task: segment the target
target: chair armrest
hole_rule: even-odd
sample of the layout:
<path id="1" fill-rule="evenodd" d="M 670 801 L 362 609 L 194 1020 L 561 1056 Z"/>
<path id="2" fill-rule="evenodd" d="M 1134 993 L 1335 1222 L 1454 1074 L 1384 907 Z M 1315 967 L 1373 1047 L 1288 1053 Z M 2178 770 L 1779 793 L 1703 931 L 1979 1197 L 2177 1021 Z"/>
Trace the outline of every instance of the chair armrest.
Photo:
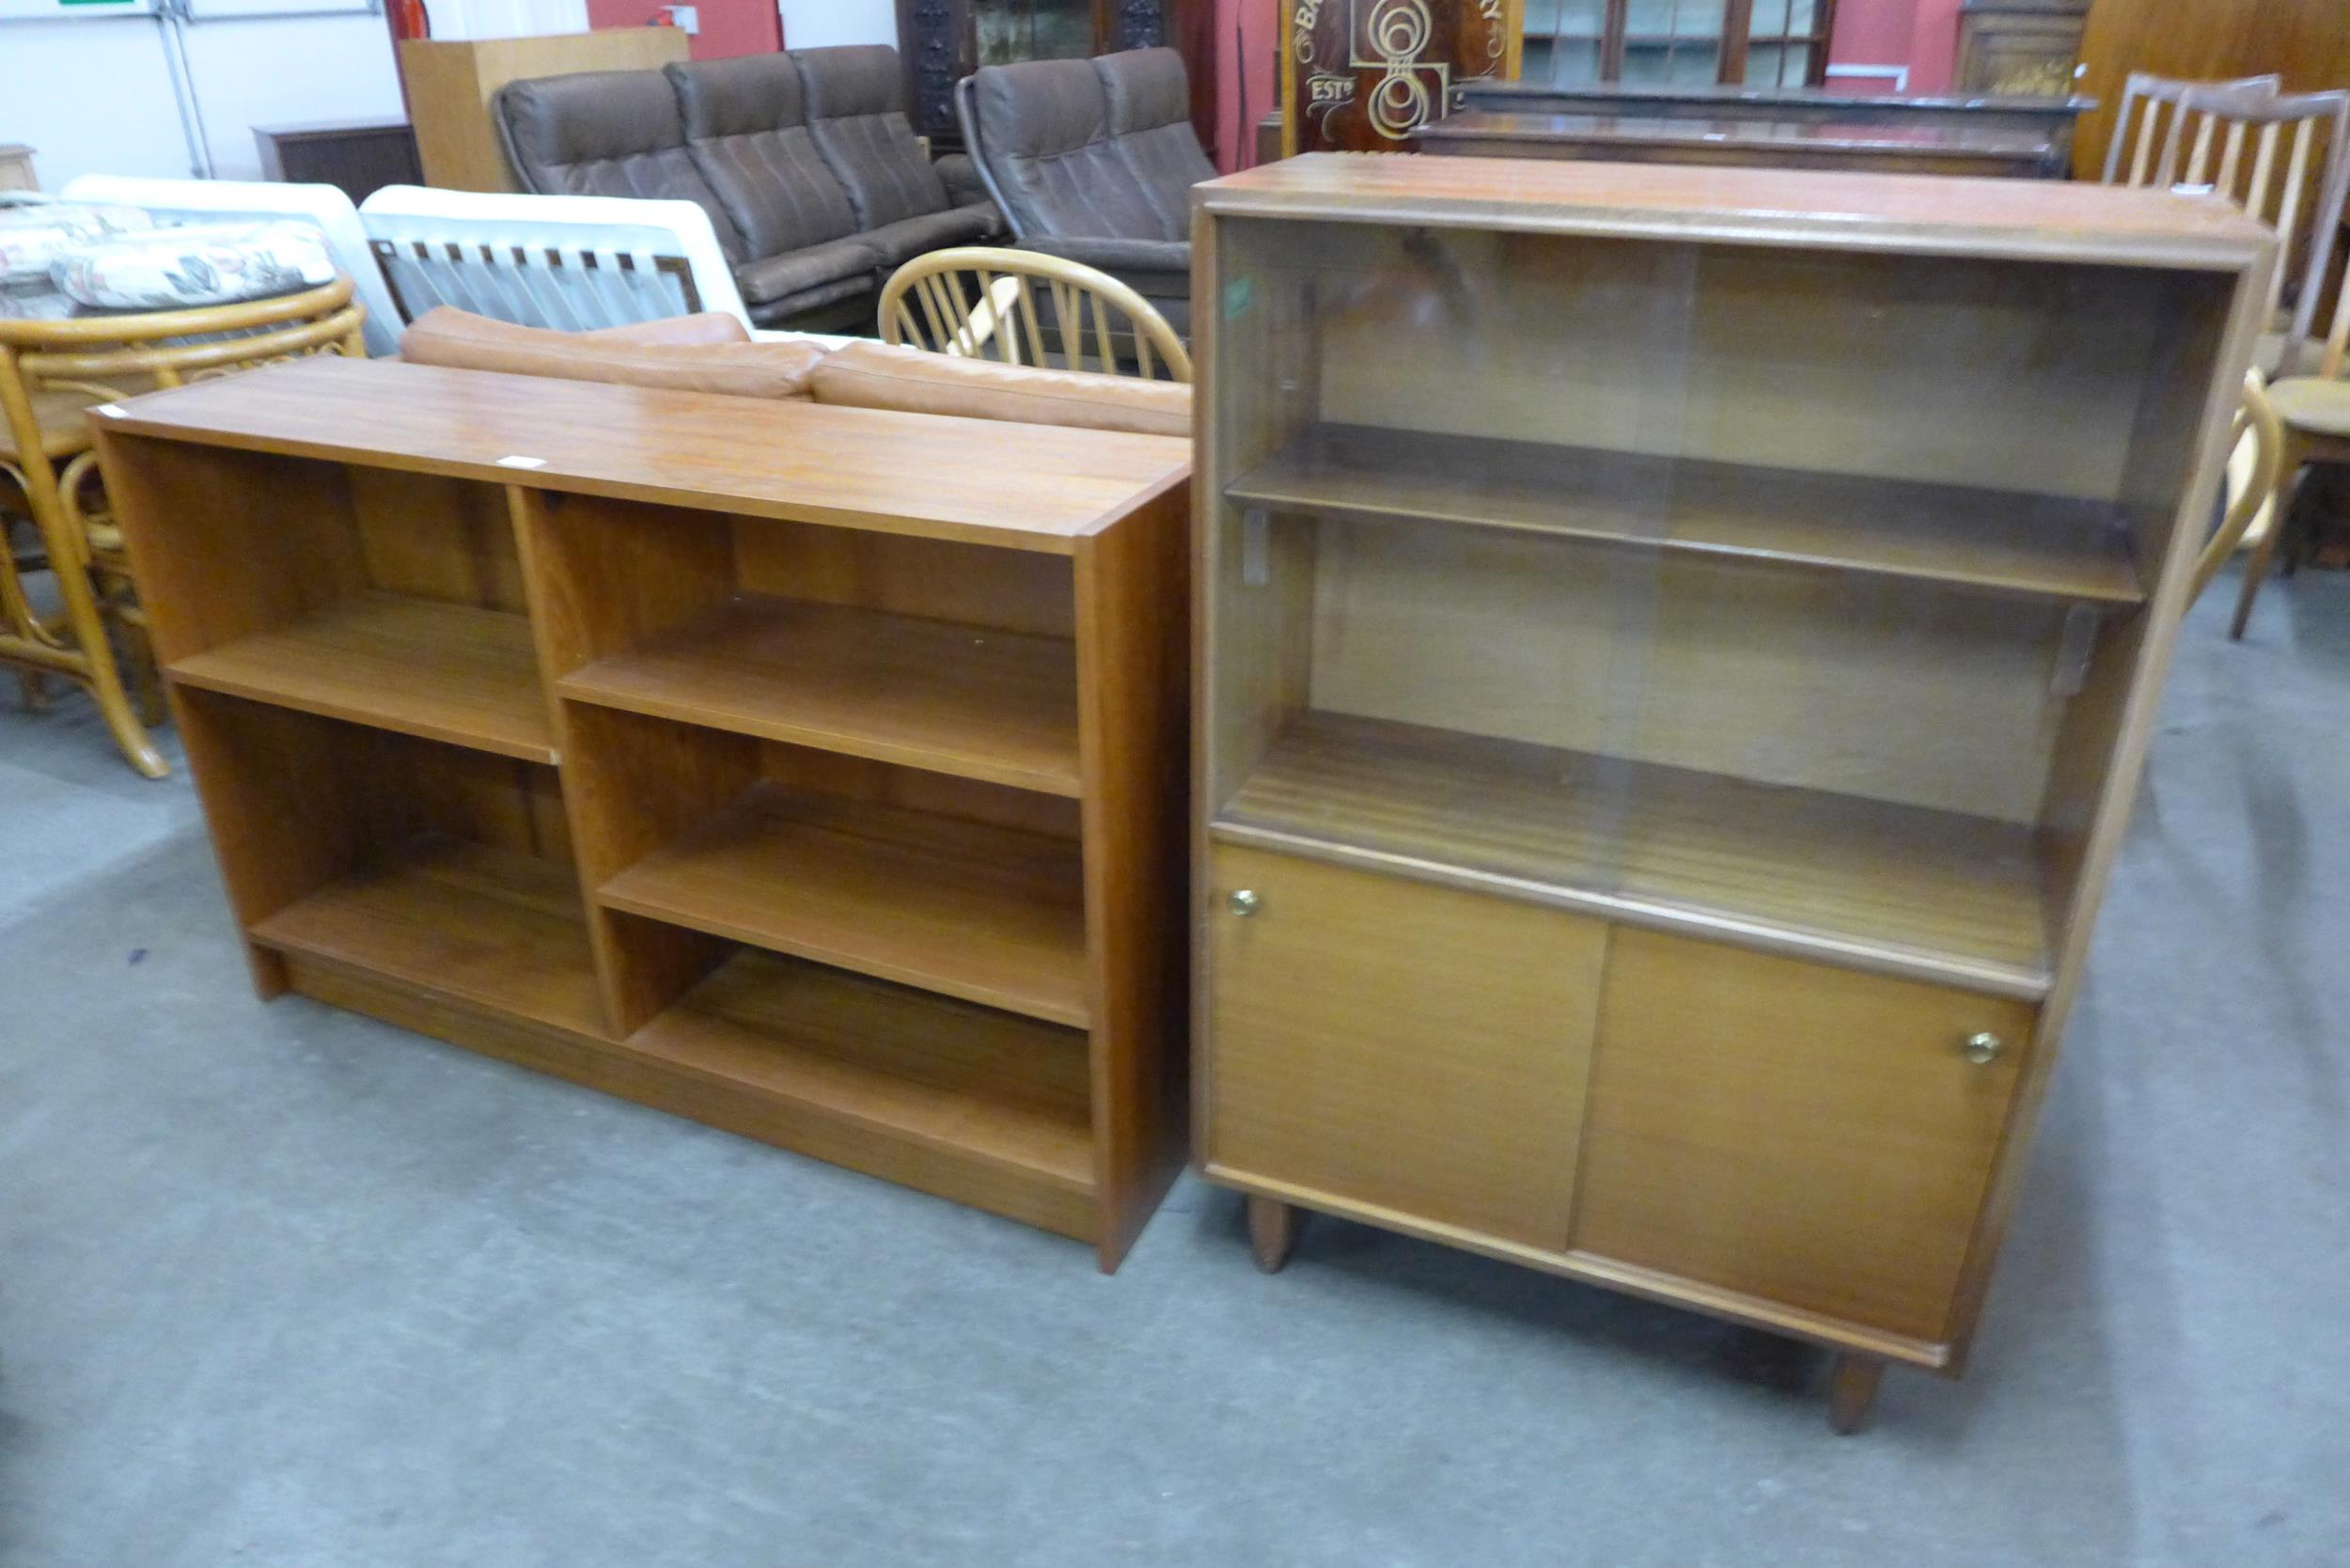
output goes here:
<path id="1" fill-rule="evenodd" d="M 1136 273 L 1171 274 L 1188 273 L 1191 265 L 1191 244 L 1185 241 L 1176 241 L 1056 235 L 1042 236 L 1023 243 L 1018 248 L 1036 250 L 1115 274 Z"/>
<path id="2" fill-rule="evenodd" d="M 960 207 L 981 204 L 992 199 L 975 163 L 968 154 L 953 153 L 936 159 L 933 165 L 945 185 L 950 206 Z"/>

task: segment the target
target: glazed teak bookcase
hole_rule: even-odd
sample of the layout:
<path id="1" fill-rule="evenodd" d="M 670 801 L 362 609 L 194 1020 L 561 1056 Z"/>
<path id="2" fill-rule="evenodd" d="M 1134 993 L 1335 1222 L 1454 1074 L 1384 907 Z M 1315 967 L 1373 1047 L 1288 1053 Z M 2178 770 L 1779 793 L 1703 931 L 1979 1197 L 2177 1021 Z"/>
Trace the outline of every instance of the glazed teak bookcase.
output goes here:
<path id="1" fill-rule="evenodd" d="M 2270 259 L 2264 234 L 2217 202 L 2156 194 L 1961 180 L 1316 156 L 1266 167 L 1198 191 L 1204 397 L 1198 506 L 1195 1118 L 1205 1173 L 1247 1191 L 1260 1261 L 1278 1267 L 1303 1208 L 1351 1216 L 1830 1345 L 1837 1420 L 1856 1423 L 1888 1362 L 1956 1372 L 1965 1357 L 2140 763 Z"/>
<path id="2" fill-rule="evenodd" d="M 230 899 L 263 996 L 290 990 L 1093 1243 L 1114 1268 L 1181 1163 L 1183 771 L 1188 447 L 1178 440 L 539 380 L 396 364 L 314 360 L 149 397 L 100 420 L 106 479 L 122 518 Z"/>

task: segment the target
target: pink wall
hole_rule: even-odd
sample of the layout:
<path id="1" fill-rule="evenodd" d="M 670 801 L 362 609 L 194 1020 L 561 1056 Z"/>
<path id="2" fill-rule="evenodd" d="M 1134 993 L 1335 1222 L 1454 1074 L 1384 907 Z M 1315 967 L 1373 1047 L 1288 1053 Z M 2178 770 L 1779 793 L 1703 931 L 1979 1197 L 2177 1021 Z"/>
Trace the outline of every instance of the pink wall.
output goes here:
<path id="1" fill-rule="evenodd" d="M 780 26 L 775 0 L 697 0 L 699 30 L 688 43 L 693 59 L 705 59 L 774 51 L 780 47 Z M 661 0 L 586 0 L 591 26 L 600 28 L 640 26 L 659 21 Z"/>
<path id="2" fill-rule="evenodd" d="M 1913 94 L 1934 94 L 1948 90 L 1954 73 L 1957 20 L 1961 0 L 1839 0 L 1835 30 L 1830 46 L 1830 63 L 1839 66 L 1908 66 L 1906 91 Z M 1849 93 L 1892 91 L 1891 78 L 1872 77 L 1830 80 L 1830 89 Z"/>

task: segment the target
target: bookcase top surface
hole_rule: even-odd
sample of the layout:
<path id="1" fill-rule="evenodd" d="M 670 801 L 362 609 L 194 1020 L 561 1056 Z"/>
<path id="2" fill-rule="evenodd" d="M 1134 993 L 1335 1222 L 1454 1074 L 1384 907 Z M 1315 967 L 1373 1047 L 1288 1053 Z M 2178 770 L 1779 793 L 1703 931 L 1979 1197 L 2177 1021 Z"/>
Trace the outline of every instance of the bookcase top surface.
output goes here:
<path id="1" fill-rule="evenodd" d="M 1010 423 L 320 356 L 132 399 L 107 427 L 133 434 L 558 490 L 1062 554 L 1188 474 L 1191 444 L 1183 438 Z"/>
<path id="2" fill-rule="evenodd" d="M 1622 237 L 1998 257 L 2232 272 L 2264 265 L 2272 241 L 2266 228 L 2217 196 L 2055 181 L 1781 169 L 1362 153 L 1313 153 L 1267 165 L 1195 187 L 1197 203 L 1214 214 L 1530 230 Z"/>

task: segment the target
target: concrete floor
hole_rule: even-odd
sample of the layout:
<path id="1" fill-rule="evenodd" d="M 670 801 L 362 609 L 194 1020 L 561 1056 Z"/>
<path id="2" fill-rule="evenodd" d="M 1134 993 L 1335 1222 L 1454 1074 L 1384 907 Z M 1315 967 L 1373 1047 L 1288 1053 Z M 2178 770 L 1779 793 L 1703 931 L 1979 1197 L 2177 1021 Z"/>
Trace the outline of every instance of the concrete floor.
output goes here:
<path id="1" fill-rule="evenodd" d="M 1894 1373 L 1868 1436 L 1826 1434 L 1810 1350 L 1370 1230 L 1321 1220 L 1281 1278 L 1251 1269 L 1235 1197 L 1186 1181 L 1115 1278 L 1072 1244 L 290 998 L 265 1009 L 250 996 L 184 776 L 149 785 L 124 770 L 78 700 L 46 716 L 0 713 L 0 1562 L 14 1568 L 858 1565 L 1462 1565 L 2343 1568 L 2350 1549 L 2350 579 L 2306 576 L 2268 591 L 2247 644 L 2220 640 L 2230 580 L 2196 610 L 2138 817 L 1968 1381 Z"/>

